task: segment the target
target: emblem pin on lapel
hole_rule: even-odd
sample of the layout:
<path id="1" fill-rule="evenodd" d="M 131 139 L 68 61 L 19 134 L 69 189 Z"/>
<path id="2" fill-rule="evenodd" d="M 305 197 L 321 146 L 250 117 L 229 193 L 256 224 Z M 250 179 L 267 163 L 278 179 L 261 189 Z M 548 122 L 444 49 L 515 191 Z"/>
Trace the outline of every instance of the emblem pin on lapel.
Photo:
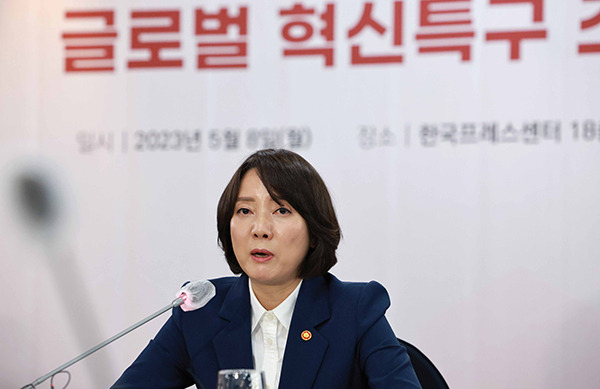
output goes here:
<path id="1" fill-rule="evenodd" d="M 301 338 L 305 341 L 309 341 L 312 337 L 311 331 L 305 330 L 301 333 Z"/>

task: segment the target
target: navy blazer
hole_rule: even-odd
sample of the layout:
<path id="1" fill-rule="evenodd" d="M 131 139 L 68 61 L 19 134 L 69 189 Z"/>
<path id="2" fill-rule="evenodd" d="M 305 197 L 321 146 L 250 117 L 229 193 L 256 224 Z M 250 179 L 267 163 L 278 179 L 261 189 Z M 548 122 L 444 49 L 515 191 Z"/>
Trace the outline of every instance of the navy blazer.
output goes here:
<path id="1" fill-rule="evenodd" d="M 378 282 L 362 283 L 341 282 L 332 274 L 304 280 L 297 299 L 287 339 L 279 385 L 281 389 L 417 388 L 421 388 L 405 348 L 399 344 L 384 315 L 391 302 L 386 291 Z M 254 368 L 251 338 L 251 311 L 247 275 L 211 280 L 216 288 L 216 296 L 203 308 L 186 313 L 178 307 L 156 336 L 112 387 L 116 389 L 171 388 L 185 388 L 194 384 L 199 388 L 216 389 L 218 371 L 222 369 Z M 304 340 L 301 334 L 308 330 L 312 335 L 309 340 Z"/>

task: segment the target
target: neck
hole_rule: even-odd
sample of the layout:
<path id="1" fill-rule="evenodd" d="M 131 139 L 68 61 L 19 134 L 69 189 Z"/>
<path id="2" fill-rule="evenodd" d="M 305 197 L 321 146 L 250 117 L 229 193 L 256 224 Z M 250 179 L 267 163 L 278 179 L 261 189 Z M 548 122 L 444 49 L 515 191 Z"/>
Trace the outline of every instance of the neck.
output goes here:
<path id="1" fill-rule="evenodd" d="M 300 282 L 299 278 L 283 285 L 272 285 L 264 284 L 252 280 L 251 285 L 253 291 L 261 305 L 268 311 L 269 311 L 275 308 L 279 305 L 293 292 Z"/>

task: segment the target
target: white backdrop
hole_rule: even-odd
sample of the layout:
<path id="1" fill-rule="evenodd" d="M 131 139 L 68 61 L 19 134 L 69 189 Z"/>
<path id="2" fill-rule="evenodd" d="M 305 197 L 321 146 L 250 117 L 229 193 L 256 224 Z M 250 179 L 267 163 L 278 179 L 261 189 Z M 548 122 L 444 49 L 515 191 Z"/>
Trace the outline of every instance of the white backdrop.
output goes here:
<path id="1" fill-rule="evenodd" d="M 393 301 L 387 316 L 398 336 L 417 345 L 435 362 L 452 388 L 533 388 L 596 387 L 600 381 L 600 285 L 599 279 L 600 183 L 600 3 L 591 1 L 528 0 L 504 3 L 500 0 L 446 1 L 299 1 L 314 14 L 292 14 L 294 1 L 72 0 L 0 0 L 0 256 L 3 265 L 0 288 L 5 305 L 0 316 L 0 387 L 20 387 L 170 302 L 182 281 L 230 274 L 216 243 L 216 203 L 231 174 L 248 154 L 261 147 L 288 147 L 305 156 L 323 176 L 332 193 L 344 236 L 333 272 L 342 280 L 378 280 L 386 286 Z M 73 388 L 107 388 L 131 362 L 166 319 L 166 315 L 71 368 Z M 202 12 L 215 15 L 223 6 L 232 22 L 245 6 L 245 22 L 224 28 L 225 34 L 202 34 L 221 25 L 216 17 L 201 21 Z M 245 45 L 246 55 L 207 58 L 208 65 L 240 64 L 246 67 L 204 67 L 199 50 L 237 50 Z M 142 32 L 139 45 L 155 45 L 154 62 L 138 68 L 135 61 L 148 61 L 151 49 L 134 47 L 138 30 L 147 27 L 171 29 L 169 33 Z M 375 62 L 361 65 L 352 60 L 352 45 Z M 514 31 L 527 31 L 520 38 L 495 40 Z M 143 11 L 160 11 L 153 20 Z M 370 14 L 375 22 L 358 23 Z M 76 61 L 85 56 L 105 59 Z M 82 11 L 103 11 L 84 17 Z"/>

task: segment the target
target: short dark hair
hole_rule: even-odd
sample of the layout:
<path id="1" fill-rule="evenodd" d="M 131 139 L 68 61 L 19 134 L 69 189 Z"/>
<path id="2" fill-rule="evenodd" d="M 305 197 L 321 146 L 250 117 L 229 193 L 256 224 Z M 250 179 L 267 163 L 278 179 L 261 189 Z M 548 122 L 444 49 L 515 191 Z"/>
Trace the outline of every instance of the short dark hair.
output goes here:
<path id="1" fill-rule="evenodd" d="M 273 200 L 279 203 L 283 200 L 287 201 L 305 220 L 309 234 L 310 246 L 306 257 L 300 266 L 298 276 L 303 279 L 326 274 L 337 262 L 335 253 L 342 235 L 330 195 L 324 182 L 312 165 L 299 155 L 291 151 L 283 149 L 264 149 L 256 152 L 248 157 L 236 171 L 220 197 L 217 214 L 218 241 L 231 270 L 235 275 L 243 272 L 233 250 L 230 227 L 230 222 L 233 215 L 242 180 L 246 173 L 254 168 Z"/>

